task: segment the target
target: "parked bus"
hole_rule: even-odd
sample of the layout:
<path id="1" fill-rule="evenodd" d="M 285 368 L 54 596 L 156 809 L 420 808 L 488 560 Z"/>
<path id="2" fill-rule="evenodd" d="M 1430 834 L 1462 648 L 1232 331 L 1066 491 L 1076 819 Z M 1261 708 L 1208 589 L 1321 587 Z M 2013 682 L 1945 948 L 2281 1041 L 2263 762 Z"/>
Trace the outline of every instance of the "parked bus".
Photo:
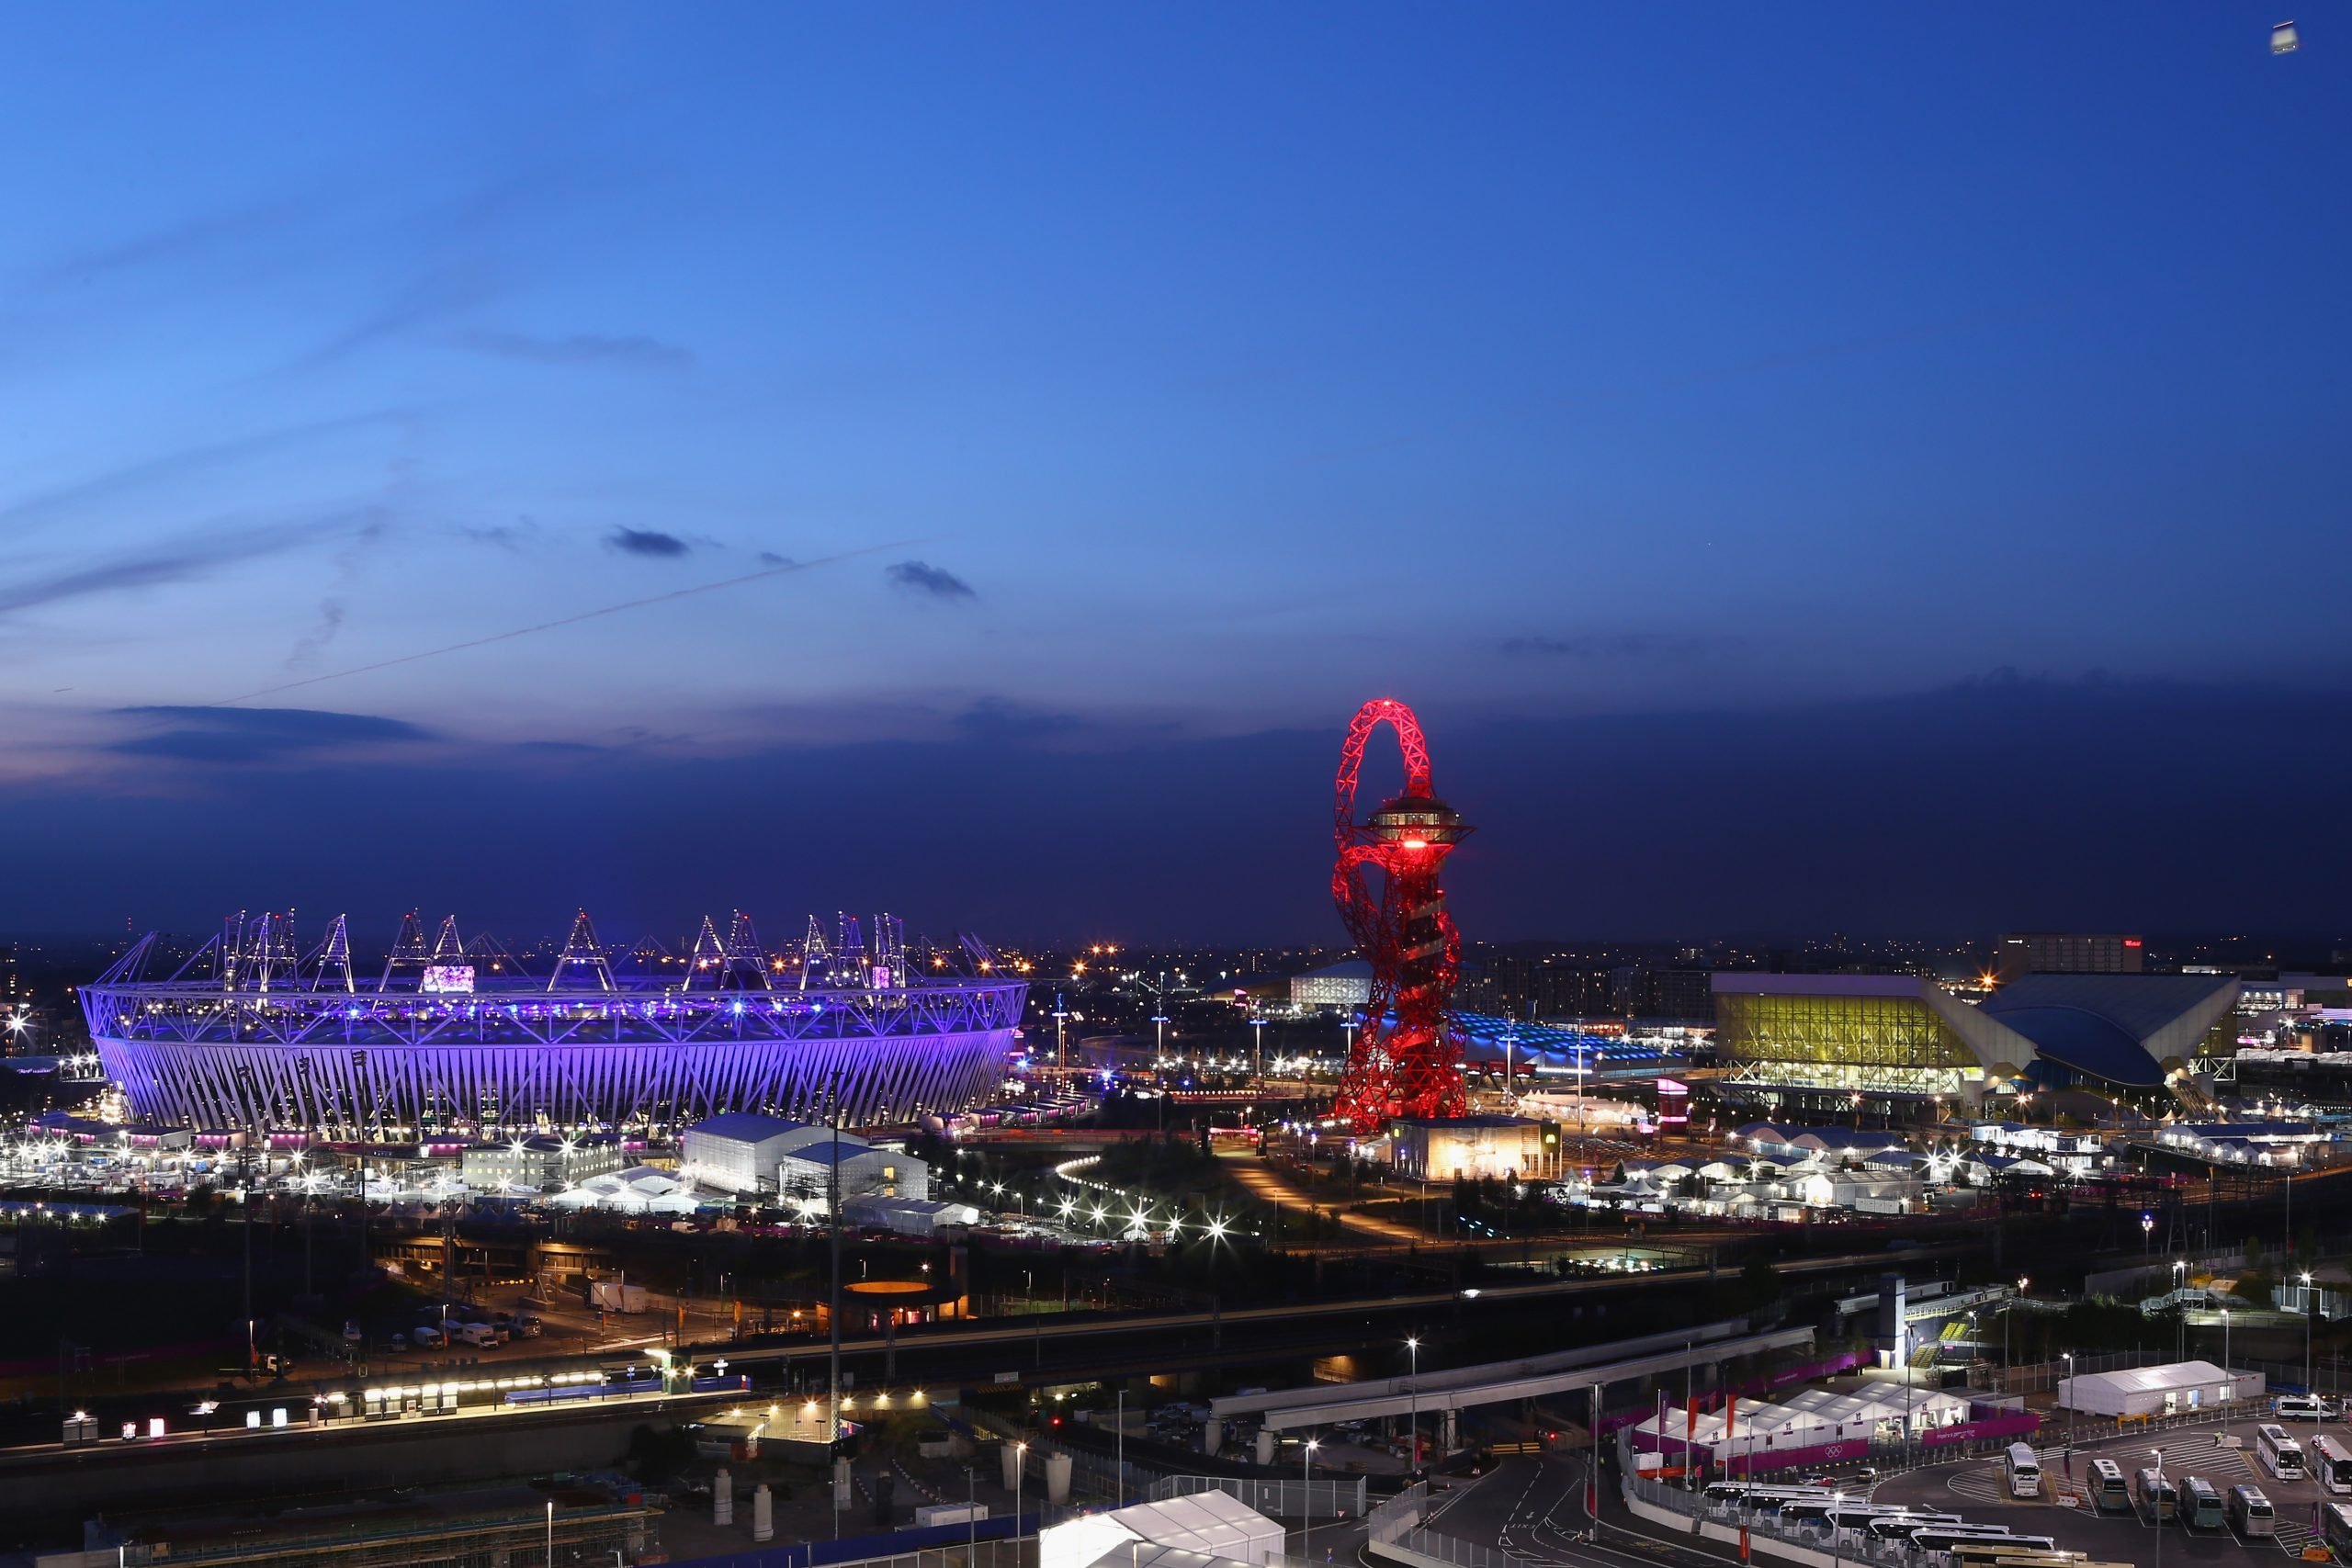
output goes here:
<path id="1" fill-rule="evenodd" d="M 2218 1488 L 2202 1477 L 2189 1475 L 2182 1481 L 2177 1517 L 2185 1529 L 2220 1530 L 2224 1525 L 2223 1499 Z"/>
<path id="2" fill-rule="evenodd" d="M 1956 1543 L 1998 1543 L 2008 1547 L 2016 1553 L 2026 1550 L 2007 1526 L 1963 1522 L 1958 1524 L 1928 1525 L 1913 1529 L 1907 1538 L 1909 1545 L 1914 1551 L 1951 1551 Z"/>
<path id="3" fill-rule="evenodd" d="M 1743 1482 L 1717 1482 L 1707 1484 L 1703 1492 L 1710 1503 L 1721 1506 L 1754 1506 L 1767 1498 L 1811 1499 L 1824 1495 L 1820 1488 L 1770 1484 Z"/>
<path id="4" fill-rule="evenodd" d="M 2326 1503 L 2321 1506 L 2321 1537 L 2324 1543 L 2341 1561 L 2352 1555 L 2352 1506 L 2337 1503 Z"/>
<path id="5" fill-rule="evenodd" d="M 2230 1522 L 2239 1535 L 2245 1539 L 2271 1538 L 2274 1534 L 2275 1517 L 2272 1505 L 2259 1488 L 2251 1484 L 2241 1483 L 2233 1487 L 2227 1503 Z"/>
<path id="6" fill-rule="evenodd" d="M 2041 1494 L 2041 1476 L 2037 1456 L 2030 1445 L 2020 1442 L 2007 1446 L 2004 1462 L 2010 1495 L 2014 1497 L 2035 1497 Z"/>
<path id="7" fill-rule="evenodd" d="M 2264 1466 L 2275 1480 L 2300 1480 L 2304 1475 L 2304 1460 L 2301 1446 L 2277 1424 L 2263 1424 L 2256 1428 L 2256 1447 Z"/>
<path id="8" fill-rule="evenodd" d="M 1963 1522 L 1960 1516 L 1947 1513 L 1920 1512 L 1897 1515 L 1888 1515 L 1850 1521 L 1841 1518 L 1837 1521 L 1845 1529 L 1862 1529 L 1875 1540 L 1905 1540 L 1919 1529 L 1939 1526 L 1959 1528 Z"/>
<path id="9" fill-rule="evenodd" d="M 2115 1461 L 2100 1458 L 2091 1461 L 2087 1487 L 2090 1502 L 2095 1511 L 2125 1510 L 2132 1506 L 2130 1489 L 2122 1468 Z"/>
<path id="10" fill-rule="evenodd" d="M 2330 1494 L 2338 1495 L 2352 1495 L 2352 1450 L 2335 1437 L 2323 1434 L 2313 1438 L 2309 1450 L 2310 1468 L 2323 1487 Z"/>
<path id="11" fill-rule="evenodd" d="M 1957 1554 L 1966 1551 L 1979 1565 L 1994 1561 L 2049 1554 L 2058 1550 L 2049 1536 L 2001 1534 L 2005 1527 L 1977 1525 L 1960 1527 L 1935 1527 L 1915 1532 L 1909 1541 L 1913 1554 L 1941 1553 L 1957 1562 Z"/>
<path id="12" fill-rule="evenodd" d="M 2013 1540 L 1994 1540 L 1982 1541 L 1962 1541 L 1951 1547 L 1947 1554 L 1953 1568 L 2108 1568 L 2108 1565 L 2089 1563 L 2082 1553 L 2057 1549 L 2047 1551 L 2019 1546 Z"/>
<path id="13" fill-rule="evenodd" d="M 2174 1517 L 2177 1510 L 2177 1494 L 2172 1483 L 2155 1467 L 2143 1467 L 2137 1473 L 2137 1499 L 2141 1510 L 2151 1521 L 2160 1523 Z"/>

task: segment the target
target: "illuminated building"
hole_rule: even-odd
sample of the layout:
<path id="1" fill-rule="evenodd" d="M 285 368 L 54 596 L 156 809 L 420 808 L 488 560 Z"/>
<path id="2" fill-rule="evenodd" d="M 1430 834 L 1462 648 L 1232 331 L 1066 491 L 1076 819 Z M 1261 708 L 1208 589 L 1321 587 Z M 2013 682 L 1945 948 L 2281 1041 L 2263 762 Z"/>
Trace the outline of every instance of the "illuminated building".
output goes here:
<path id="1" fill-rule="evenodd" d="M 1973 1006 L 1933 981 L 1912 976 L 1718 974 L 1714 975 L 1718 1055 L 1731 1072 L 1722 1086 L 1729 1093 L 1765 1104 L 1832 1108 L 1944 1100 L 1956 1111 L 1978 1105 L 1989 1092 L 2084 1085 L 2129 1091 L 2182 1088 L 2191 1061 L 2233 1050 L 2236 979 L 2209 976 L 2029 975 Z"/>
<path id="2" fill-rule="evenodd" d="M 536 1190 L 553 1185 L 571 1186 L 593 1177 L 621 1169 L 625 1162 L 618 1140 L 609 1134 L 587 1134 L 575 1138 L 534 1134 L 507 1141 L 469 1146 L 460 1156 L 460 1175 L 467 1185 L 479 1190 L 514 1188 Z"/>
<path id="3" fill-rule="evenodd" d="M 1362 1008 L 1370 1001 L 1373 971 L 1369 962 L 1348 961 L 1292 976 L 1289 981 L 1289 1001 L 1301 1010 L 1322 1007 L 1336 1008 Z"/>
<path id="4" fill-rule="evenodd" d="M 1546 1142 L 1547 1124 L 1534 1120 L 1499 1115 L 1473 1115 L 1453 1118 L 1395 1120 L 1389 1130 L 1391 1163 L 1398 1171 L 1428 1180 L 1486 1179 L 1526 1179 L 1548 1174 L 1555 1145 Z"/>
<path id="5" fill-rule="evenodd" d="M 316 951 L 299 958 L 288 917 L 238 919 L 165 978 L 147 976 L 160 944 L 151 933 L 80 996 L 102 1066 L 142 1121 L 202 1128 L 291 1128 L 356 1139 L 413 1138 L 429 1130 L 665 1127 L 739 1110 L 820 1119 L 835 1104 L 847 1122 L 902 1122 L 978 1104 L 999 1081 L 1025 1002 L 1026 984 L 978 975 L 911 972 L 885 917 L 873 955 L 842 944 L 787 972 L 780 961 L 639 976 L 617 971 L 582 914 L 546 978 L 425 953 L 411 921 L 380 977 L 356 975 L 340 918 Z"/>

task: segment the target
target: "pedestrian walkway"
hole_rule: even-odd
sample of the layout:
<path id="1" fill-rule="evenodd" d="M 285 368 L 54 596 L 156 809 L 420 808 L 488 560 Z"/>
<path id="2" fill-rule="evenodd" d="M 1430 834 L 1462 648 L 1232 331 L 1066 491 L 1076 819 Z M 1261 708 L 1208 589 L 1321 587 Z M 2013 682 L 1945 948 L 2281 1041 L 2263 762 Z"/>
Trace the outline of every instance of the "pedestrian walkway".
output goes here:
<path id="1" fill-rule="evenodd" d="M 1330 1213 L 1344 1229 L 1352 1230 L 1393 1243 L 1412 1245 L 1430 1243 L 1434 1238 L 1413 1227 L 1348 1210 L 1339 1203 L 1322 1203 L 1292 1184 L 1256 1154 L 1221 1148 L 1219 1155 L 1227 1171 L 1258 1200 L 1279 1207 Z"/>

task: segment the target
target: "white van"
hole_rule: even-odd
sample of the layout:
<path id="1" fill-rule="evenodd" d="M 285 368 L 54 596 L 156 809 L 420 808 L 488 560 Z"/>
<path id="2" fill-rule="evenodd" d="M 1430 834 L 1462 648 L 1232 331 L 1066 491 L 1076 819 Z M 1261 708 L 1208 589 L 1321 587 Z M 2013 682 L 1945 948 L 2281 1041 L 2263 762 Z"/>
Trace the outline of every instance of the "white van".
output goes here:
<path id="1" fill-rule="evenodd" d="M 469 1346 L 480 1348 L 494 1346 L 499 1343 L 498 1332 L 492 1325 L 481 1322 L 468 1322 L 452 1325 L 451 1334 L 453 1339 Z"/>
<path id="2" fill-rule="evenodd" d="M 2279 1395 L 2274 1404 L 2273 1416 L 2279 1419 L 2300 1419 L 2320 1421 L 2332 1418 L 2335 1412 L 2330 1402 L 2324 1397 L 2312 1394 L 2290 1394 Z"/>

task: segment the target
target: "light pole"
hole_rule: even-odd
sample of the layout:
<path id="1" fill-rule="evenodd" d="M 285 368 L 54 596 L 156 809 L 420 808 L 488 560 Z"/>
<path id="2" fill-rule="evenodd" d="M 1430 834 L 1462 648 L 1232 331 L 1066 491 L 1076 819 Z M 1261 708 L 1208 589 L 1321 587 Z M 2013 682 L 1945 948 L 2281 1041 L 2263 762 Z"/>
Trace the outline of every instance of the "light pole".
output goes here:
<path id="1" fill-rule="evenodd" d="M 2305 1388 L 2307 1393 L 2312 1392 L 2312 1276 L 2307 1269 L 2300 1277 L 2302 1289 L 2302 1309 L 2306 1329 L 2306 1352 Z"/>
<path id="2" fill-rule="evenodd" d="M 1021 1501 L 1027 1445 L 1024 1440 L 1015 1445 L 1015 1513 L 1013 1521 L 1015 1526 L 1015 1563 L 1019 1562 L 1020 1558 L 1022 1532 L 1022 1509 Z"/>
<path id="3" fill-rule="evenodd" d="M 1264 1069 L 1262 1046 L 1265 1020 L 1261 1017 L 1252 1017 L 1249 1021 L 1255 1032 L 1253 1081 L 1262 1081 Z"/>
<path id="4" fill-rule="evenodd" d="M 2183 1287 L 2182 1281 L 2186 1265 L 2185 1260 L 2176 1260 L 2173 1265 L 2173 1291 L 2177 1326 L 2177 1361 L 2185 1359 L 2185 1306 L 2178 1299 Z"/>
<path id="5" fill-rule="evenodd" d="M 2163 1533 L 2161 1511 L 2161 1498 L 2165 1486 L 2162 1470 L 2163 1456 L 2160 1450 L 2151 1449 L 2151 1453 L 2155 1462 L 2154 1466 L 2157 1476 L 2157 1495 L 2151 1504 L 2152 1512 L 2156 1516 L 2153 1521 L 2156 1526 L 2156 1540 L 2153 1554 L 2152 1568 L 2161 1568 L 2161 1543 Z"/>
<path id="6" fill-rule="evenodd" d="M 2223 1370 L 2226 1373 L 2230 1371 L 2230 1309 L 2225 1305 L 2222 1310 L 2222 1325 L 2224 1328 L 2224 1352 Z"/>
<path id="7" fill-rule="evenodd" d="M 2141 1221 L 2143 1231 L 2143 1257 L 2152 1251 L 2152 1236 L 2154 1222 L 2152 1213 L 2143 1212 Z"/>
<path id="8" fill-rule="evenodd" d="M 1418 1336 L 1409 1337 L 1406 1341 L 1410 1359 L 1408 1377 L 1408 1476 L 1418 1478 L 1419 1464 L 1418 1417 Z"/>
<path id="9" fill-rule="evenodd" d="M 2072 1403 L 2073 1391 L 2069 1387 L 2068 1393 L 2067 1436 L 2067 1447 L 2071 1450 L 2072 1445 L 2074 1413 Z M 2071 1352 L 2063 1352 L 2062 1357 L 2066 1369 L 2066 1380 L 2071 1385 L 2073 1356 Z"/>
<path id="10" fill-rule="evenodd" d="M 1311 1463 L 1313 1455 L 1319 1446 L 1319 1440 L 1310 1438 L 1303 1444 L 1301 1517 L 1302 1527 L 1301 1557 L 1306 1559 L 1310 1552 L 1309 1540 L 1311 1533 L 1311 1514 L 1308 1495 L 1311 1492 Z"/>
<path id="11" fill-rule="evenodd" d="M 1842 1558 L 1842 1525 L 1837 1522 L 1838 1515 L 1842 1513 L 1843 1495 L 1840 1492 L 1833 1494 L 1833 1507 L 1831 1517 L 1831 1530 L 1833 1545 L 1833 1568 L 1837 1568 Z"/>
<path id="12" fill-rule="evenodd" d="M 546 1568 L 553 1568 L 552 1526 L 555 1504 L 551 1497 L 547 1503 L 546 1518 Z"/>

